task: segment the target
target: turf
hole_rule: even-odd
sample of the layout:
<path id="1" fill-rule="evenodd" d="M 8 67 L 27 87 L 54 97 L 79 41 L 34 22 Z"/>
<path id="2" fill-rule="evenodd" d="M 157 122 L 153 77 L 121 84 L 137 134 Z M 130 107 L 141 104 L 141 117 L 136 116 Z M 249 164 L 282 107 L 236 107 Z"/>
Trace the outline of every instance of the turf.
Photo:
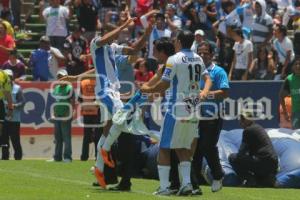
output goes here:
<path id="1" fill-rule="evenodd" d="M 200 197 L 161 197 L 153 196 L 152 193 L 158 186 L 158 181 L 152 180 L 134 179 L 133 182 L 132 192 L 125 192 L 123 193 L 107 191 L 91 186 L 94 178 L 89 171 L 90 167 L 93 165 L 93 161 L 84 162 L 76 161 L 70 164 L 60 163 L 50 163 L 40 160 L 25 160 L 23 161 L 0 161 L 0 199 L 11 200 L 42 200 L 47 199 L 56 200 L 67 200 L 71 199 L 78 200 L 83 199 L 87 200 L 98 199 L 134 200 L 162 199 L 190 199 L 217 200 L 278 200 L 297 200 L 300 196 L 300 190 L 286 189 L 260 189 L 238 188 L 223 188 L 223 190 L 217 193 L 210 193 L 210 187 L 206 186 L 202 187 L 204 195 Z"/>

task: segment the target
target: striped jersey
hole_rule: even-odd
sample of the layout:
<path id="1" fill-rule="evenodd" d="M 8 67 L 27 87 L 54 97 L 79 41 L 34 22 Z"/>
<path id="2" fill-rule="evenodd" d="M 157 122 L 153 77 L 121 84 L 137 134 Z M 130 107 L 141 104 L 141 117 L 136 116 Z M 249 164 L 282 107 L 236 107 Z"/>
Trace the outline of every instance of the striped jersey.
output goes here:
<path id="1" fill-rule="evenodd" d="M 101 46 L 97 46 L 96 42 L 102 38 L 98 37 L 94 38 L 91 42 L 90 48 L 93 61 L 96 71 L 96 82 L 95 93 L 98 97 L 104 94 L 109 90 L 118 91 L 120 87 L 120 85 L 118 77 L 118 71 L 115 62 L 115 54 L 121 54 L 122 52 L 123 46 L 114 43 Z"/>
<path id="2" fill-rule="evenodd" d="M 208 74 L 202 59 L 200 56 L 193 52 L 189 49 L 182 49 L 181 51 L 172 56 L 167 59 L 166 68 L 162 76 L 162 80 L 170 82 L 169 94 L 165 95 L 168 100 L 168 107 L 167 112 L 172 112 L 173 115 L 178 116 L 185 116 L 189 115 L 193 112 L 193 108 L 200 102 L 198 97 L 200 90 L 199 83 L 203 74 Z"/>

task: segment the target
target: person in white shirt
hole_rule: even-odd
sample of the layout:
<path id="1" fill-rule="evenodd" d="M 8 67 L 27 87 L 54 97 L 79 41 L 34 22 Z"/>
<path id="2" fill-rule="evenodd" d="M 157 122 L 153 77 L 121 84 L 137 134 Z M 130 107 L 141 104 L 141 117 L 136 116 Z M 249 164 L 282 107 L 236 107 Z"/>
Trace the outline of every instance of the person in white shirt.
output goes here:
<path id="1" fill-rule="evenodd" d="M 165 28 L 166 26 L 165 20 L 165 16 L 162 14 L 161 14 L 159 10 L 153 10 L 149 12 L 142 16 L 141 16 L 140 20 L 144 28 L 146 28 L 147 27 L 149 23 L 148 20 L 154 22 L 155 25 L 151 33 L 148 43 L 149 47 L 148 48 L 148 57 L 147 62 L 149 66 L 148 65 L 148 70 L 155 72 L 157 69 L 157 62 L 154 56 L 153 55 L 153 42 L 158 39 L 162 37 L 171 37 L 171 32 L 169 29 Z"/>
<path id="2" fill-rule="evenodd" d="M 72 14 L 68 8 L 60 5 L 60 0 L 50 0 L 50 6 L 45 9 L 40 13 L 40 17 L 46 21 L 46 35 L 50 38 L 51 46 L 52 46 L 61 50 L 63 49 L 63 45 L 65 41 L 66 36 L 68 35 L 67 22 L 67 21 Z"/>
<path id="3" fill-rule="evenodd" d="M 250 68 L 253 58 L 253 45 L 251 41 L 246 39 L 244 39 L 243 32 L 241 28 L 237 28 L 233 30 L 232 35 L 232 36 L 235 41 L 235 43 L 233 49 L 235 52 L 233 62 L 230 69 L 229 75 L 229 79 L 232 80 L 247 80 L 248 72 Z"/>
<path id="4" fill-rule="evenodd" d="M 170 161 L 170 149 L 175 149 L 175 150 L 180 162 L 179 167 L 179 172 L 182 178 L 181 186 L 177 194 L 178 195 L 190 195 L 193 189 L 191 183 L 190 177 L 191 171 L 191 166 L 190 157 L 193 153 L 192 144 L 197 134 L 197 125 L 198 119 L 193 116 L 198 104 L 201 101 L 206 98 L 212 83 L 206 70 L 202 58 L 190 50 L 194 39 L 193 33 L 189 31 L 180 31 L 175 41 L 175 47 L 178 52 L 174 55 L 168 58 L 163 75 L 160 81 L 153 86 L 146 85 L 144 84 L 141 88 L 141 93 L 161 93 L 169 89 L 168 108 L 166 112 L 161 130 L 161 134 L 160 149 L 158 159 L 158 171 L 160 182 L 160 188 L 153 194 L 158 195 L 170 195 L 172 192 L 169 187 Z M 205 88 L 200 92 L 199 82 L 202 78 L 205 82 Z"/>
<path id="5" fill-rule="evenodd" d="M 274 35 L 276 39 L 273 42 L 273 47 L 277 53 L 279 59 L 279 63 L 276 74 L 274 79 L 277 80 L 284 79 L 291 71 L 291 66 L 293 61 L 295 57 L 295 55 L 292 41 L 288 38 L 287 33 L 287 29 L 285 26 L 281 25 L 277 25 L 276 27 L 275 25 Z"/>
<path id="6" fill-rule="evenodd" d="M 194 34 L 195 38 L 195 39 L 192 45 L 191 50 L 196 53 L 197 53 L 197 49 L 199 44 L 204 41 L 205 41 L 205 34 L 203 30 L 199 29 L 197 30 L 196 30 Z"/>

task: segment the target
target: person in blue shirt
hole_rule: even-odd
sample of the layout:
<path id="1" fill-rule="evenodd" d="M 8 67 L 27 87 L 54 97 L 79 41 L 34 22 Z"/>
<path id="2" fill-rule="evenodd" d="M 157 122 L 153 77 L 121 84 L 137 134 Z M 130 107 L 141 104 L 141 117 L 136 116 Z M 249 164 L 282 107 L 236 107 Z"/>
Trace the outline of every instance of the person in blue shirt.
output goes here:
<path id="1" fill-rule="evenodd" d="M 38 81 L 48 81 L 49 79 L 54 77 L 50 77 L 50 71 L 48 66 L 48 62 L 50 45 L 50 41 L 49 37 L 45 36 L 42 36 L 40 40 L 40 47 L 32 52 L 30 58 L 29 64 L 33 71 L 33 80 Z"/>
<path id="2" fill-rule="evenodd" d="M 221 105 L 224 98 L 228 97 L 229 83 L 228 78 L 226 72 L 222 67 L 218 66 L 213 62 L 214 50 L 210 43 L 203 41 L 198 47 L 197 52 L 202 58 L 211 78 L 213 84 L 207 98 L 200 108 L 201 112 L 201 118 L 199 122 L 199 136 L 198 143 L 193 159 L 193 168 L 196 172 L 200 172 L 202 164 L 203 157 L 205 157 L 211 170 L 213 178 L 212 186 L 211 188 L 212 192 L 216 192 L 222 189 L 222 181 L 224 174 L 219 159 L 219 155 L 218 151 L 217 144 L 222 127 L 223 121 L 221 117 Z M 193 185 L 194 188 L 197 187 L 197 174 L 196 179 Z M 199 87 L 204 88 L 204 82 L 202 80 Z"/>

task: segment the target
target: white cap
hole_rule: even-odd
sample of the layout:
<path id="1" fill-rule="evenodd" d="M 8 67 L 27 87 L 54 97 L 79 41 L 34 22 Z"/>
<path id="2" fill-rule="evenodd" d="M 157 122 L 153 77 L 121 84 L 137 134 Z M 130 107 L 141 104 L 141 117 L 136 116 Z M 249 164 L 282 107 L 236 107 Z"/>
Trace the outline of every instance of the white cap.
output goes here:
<path id="1" fill-rule="evenodd" d="M 68 72 L 64 69 L 60 69 L 57 73 L 56 75 L 58 76 L 59 75 L 64 76 L 68 76 Z"/>
<path id="2" fill-rule="evenodd" d="M 4 71 L 3 69 L 4 73 L 5 73 L 9 76 L 12 76 L 13 78 L 13 71 L 9 69 L 5 69 Z"/>
<path id="3" fill-rule="evenodd" d="M 203 30 L 199 29 L 197 30 L 196 30 L 194 34 L 195 36 L 198 35 L 204 36 L 205 34 Z"/>

